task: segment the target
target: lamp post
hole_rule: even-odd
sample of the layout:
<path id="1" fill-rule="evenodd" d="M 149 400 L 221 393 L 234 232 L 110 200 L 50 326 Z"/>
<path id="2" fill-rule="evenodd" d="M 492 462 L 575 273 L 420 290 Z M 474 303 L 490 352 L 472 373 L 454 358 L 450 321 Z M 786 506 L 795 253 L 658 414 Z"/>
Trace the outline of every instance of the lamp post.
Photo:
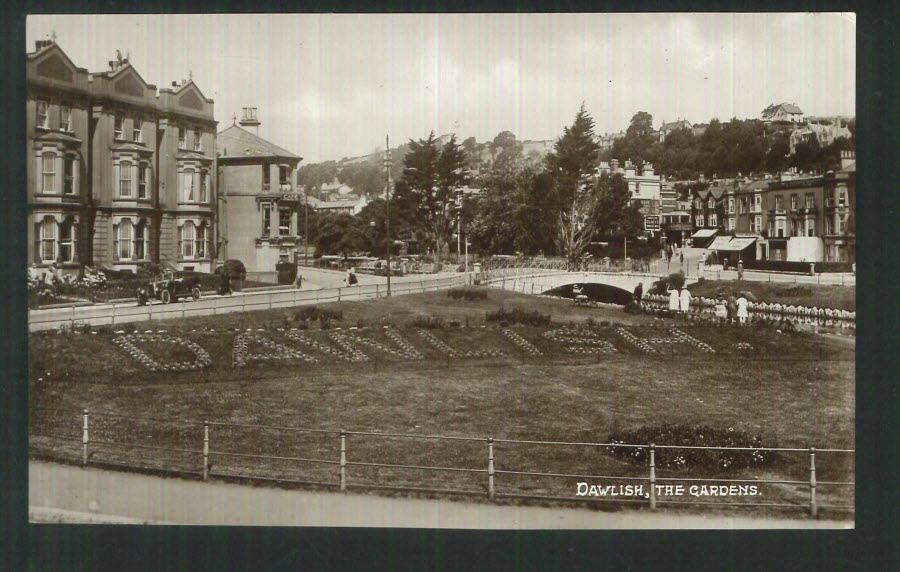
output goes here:
<path id="1" fill-rule="evenodd" d="M 387 297 L 391 297 L 391 250 L 392 244 L 390 232 L 390 193 L 392 181 L 391 180 L 391 168 L 392 164 L 391 153 L 389 145 L 389 136 L 386 134 L 386 149 L 384 157 L 384 165 L 386 173 L 386 229 L 387 251 Z"/>

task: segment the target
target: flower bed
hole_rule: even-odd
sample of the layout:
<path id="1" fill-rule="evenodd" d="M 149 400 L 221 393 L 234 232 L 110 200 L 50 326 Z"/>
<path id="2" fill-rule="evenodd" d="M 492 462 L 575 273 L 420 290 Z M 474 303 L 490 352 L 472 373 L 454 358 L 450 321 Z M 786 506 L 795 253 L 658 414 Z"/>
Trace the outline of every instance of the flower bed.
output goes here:
<path id="1" fill-rule="evenodd" d="M 664 424 L 660 426 L 643 426 L 637 429 L 610 433 L 608 443 L 672 445 L 719 447 L 774 447 L 774 444 L 764 444 L 762 437 L 758 435 L 754 436 L 730 427 L 726 429 L 719 429 L 701 425 L 692 426 L 673 424 Z M 739 451 L 700 449 L 655 449 L 655 462 L 657 469 L 710 469 L 718 471 L 733 470 L 771 466 L 776 458 L 775 452 L 758 450 Z M 630 448 L 610 446 L 606 449 L 614 456 L 632 463 L 647 466 L 649 453 L 647 448 Z"/>
<path id="2" fill-rule="evenodd" d="M 305 346 L 311 347 L 317 350 L 335 357 L 341 360 L 350 362 L 363 361 L 368 359 L 366 355 L 365 360 L 359 359 L 355 350 L 353 353 L 345 351 L 343 349 L 334 347 L 327 344 L 321 343 L 314 339 L 292 331 L 287 333 L 287 337 Z"/>
<path id="3" fill-rule="evenodd" d="M 458 358 L 461 357 L 475 358 L 482 357 L 497 357 L 506 355 L 503 351 L 489 350 L 485 351 L 477 350 L 461 350 L 453 348 L 429 332 L 422 330 L 418 330 L 419 335 L 444 354 L 450 357 Z"/>
<path id="4" fill-rule="evenodd" d="M 618 353 L 618 351 L 611 342 L 597 338 L 595 331 L 583 326 L 569 327 L 563 327 L 548 331 L 543 334 L 545 338 L 560 343 L 567 344 L 566 350 L 572 353 L 589 354 L 609 354 Z M 576 347 L 578 346 L 589 346 L 587 347 Z"/>
<path id="5" fill-rule="evenodd" d="M 337 346 L 350 356 L 349 361 L 358 362 L 368 361 L 369 359 L 367 355 L 359 350 L 351 344 L 347 336 L 339 332 L 333 331 L 328 334 L 329 339 Z"/>
<path id="6" fill-rule="evenodd" d="M 526 340 L 516 332 L 505 328 L 502 332 L 504 336 L 511 340 L 518 347 L 530 355 L 542 355 L 542 352 L 535 346 Z"/>
<path id="7" fill-rule="evenodd" d="M 252 362 L 260 362 L 294 360 L 301 360 L 308 363 L 313 363 L 317 361 L 314 357 L 305 355 L 299 350 L 280 344 L 253 332 L 247 332 L 236 335 L 233 344 L 233 352 L 232 362 L 234 367 L 242 367 Z M 249 347 L 251 342 L 267 351 L 262 352 L 250 353 Z"/>
<path id="8" fill-rule="evenodd" d="M 399 349 L 393 348 L 369 338 L 359 335 L 347 334 L 346 339 L 351 342 L 360 344 L 372 349 L 377 350 L 398 358 L 411 361 L 423 359 L 423 355 L 415 348 L 390 327 L 384 326 L 384 333 Z"/>
<path id="9" fill-rule="evenodd" d="M 208 368 L 213 364 L 208 352 L 198 345 L 179 337 L 170 336 L 166 334 L 127 334 L 115 336 L 112 340 L 114 344 L 136 361 L 150 371 L 175 372 L 195 371 Z M 135 344 L 139 343 L 155 345 L 159 344 L 174 345 L 182 347 L 195 355 L 197 359 L 190 361 L 168 362 L 153 358 Z"/>

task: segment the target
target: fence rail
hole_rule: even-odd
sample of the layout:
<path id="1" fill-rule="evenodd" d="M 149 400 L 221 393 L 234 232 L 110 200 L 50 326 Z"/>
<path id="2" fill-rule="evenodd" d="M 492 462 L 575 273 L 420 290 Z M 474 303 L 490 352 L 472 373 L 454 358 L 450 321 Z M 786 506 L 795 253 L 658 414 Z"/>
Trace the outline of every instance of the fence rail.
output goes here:
<path id="1" fill-rule="evenodd" d="M 497 439 L 489 437 L 429 435 L 367 431 L 357 431 L 176 419 L 163 420 L 151 417 L 129 417 L 118 414 L 75 409 L 32 406 L 32 411 L 46 411 L 80 415 L 75 425 L 82 429 L 82 439 L 61 435 L 31 434 L 32 438 L 82 442 L 81 465 L 114 466 L 160 470 L 181 474 L 202 476 L 203 481 L 212 477 L 334 486 L 345 492 L 348 488 L 381 489 L 474 495 L 487 495 L 488 499 L 505 498 L 536 498 L 585 503 L 600 501 L 639 503 L 655 510 L 658 504 L 689 504 L 722 506 L 730 508 L 746 507 L 801 508 L 807 510 L 810 517 L 815 518 L 820 508 L 853 511 L 853 504 L 820 504 L 815 496 L 818 487 L 856 487 L 853 481 L 816 480 L 816 454 L 855 455 L 855 450 L 835 448 L 741 447 L 611 443 L 537 440 Z M 751 479 L 701 478 L 676 475 L 656 475 L 656 451 L 681 449 L 727 451 L 781 452 L 809 456 L 809 478 L 804 480 L 776 478 L 768 479 Z M 509 447 L 539 445 L 557 447 L 628 448 L 643 450 L 649 454 L 645 474 L 589 474 L 525 470 L 496 466 L 502 461 L 495 456 L 495 444 Z M 398 463 L 354 458 L 347 439 L 351 438 L 399 438 L 413 440 L 482 443 L 483 467 L 463 467 L 429 464 Z M 333 443 L 335 455 L 333 459 L 296 456 L 261 454 L 211 449 L 211 443 L 220 438 L 227 441 L 227 436 L 210 435 L 210 428 L 246 428 L 314 434 L 340 438 Z M 773 502 L 769 503 L 658 499 L 669 486 L 661 483 L 717 483 L 721 485 L 786 485 L 808 487 L 808 503 Z M 566 479 L 601 479 L 633 483 L 643 491 L 644 484 L 648 485 L 648 494 L 638 497 L 634 494 L 611 498 L 590 498 L 580 494 L 572 497 L 533 494 L 526 492 L 497 491 L 501 487 L 511 486 L 502 482 L 503 476 Z M 197 428 L 193 442 L 198 448 L 168 447 L 90 438 L 91 428 L 98 418 L 125 422 L 164 422 Z M 400 486 L 378 482 L 347 482 L 354 468 L 458 473 L 483 478 L 481 489 L 448 489 L 444 487 Z M 333 480 L 304 480 L 302 472 L 297 468 L 297 477 L 272 478 L 271 474 L 253 473 L 228 473 L 225 461 L 228 457 L 263 460 L 286 461 L 293 463 L 338 466 L 340 471 Z M 185 454 L 202 461 L 202 472 L 196 470 L 196 464 L 157 467 L 100 458 L 105 447 L 145 449 Z M 223 466 L 211 472 L 210 457 L 220 458 Z"/>
<path id="2" fill-rule="evenodd" d="M 793 284 L 825 285 L 840 286 L 856 286 L 856 275 L 840 274 L 820 273 L 812 275 L 772 272 L 749 270 L 744 270 L 742 279 L 746 281 Z M 700 266 L 700 276 L 707 280 L 738 280 L 738 270 L 727 270 L 706 266 Z"/>
<path id="3" fill-rule="evenodd" d="M 283 289 L 260 292 L 237 292 L 232 295 L 203 298 L 197 301 L 139 306 L 134 302 L 96 306 L 75 306 L 45 310 L 33 310 L 29 312 L 29 331 L 53 330 L 68 327 L 73 328 L 80 324 L 101 325 L 113 325 L 138 322 L 214 315 L 237 312 L 274 309 L 343 301 L 359 301 L 387 297 L 387 285 L 375 284 L 316 290 Z M 463 285 L 466 278 L 463 274 L 426 280 L 396 282 L 392 283 L 391 296 L 436 291 Z"/>

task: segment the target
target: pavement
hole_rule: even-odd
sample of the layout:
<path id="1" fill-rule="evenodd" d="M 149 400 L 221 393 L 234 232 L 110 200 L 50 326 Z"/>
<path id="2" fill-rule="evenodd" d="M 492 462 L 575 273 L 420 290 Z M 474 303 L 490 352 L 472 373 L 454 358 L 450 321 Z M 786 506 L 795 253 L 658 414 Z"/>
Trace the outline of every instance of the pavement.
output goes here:
<path id="1" fill-rule="evenodd" d="M 752 517 L 737 512 L 732 516 L 690 514 L 675 510 L 657 512 L 626 510 L 606 512 L 577 508 L 523 507 L 438 499 L 398 498 L 349 493 L 302 491 L 160 477 L 59 464 L 32 460 L 29 464 L 29 518 L 30 522 L 265 526 L 315 526 L 522 530 L 533 529 L 853 529 L 854 521 L 809 520 L 798 515 L 798 519 L 769 519 Z"/>

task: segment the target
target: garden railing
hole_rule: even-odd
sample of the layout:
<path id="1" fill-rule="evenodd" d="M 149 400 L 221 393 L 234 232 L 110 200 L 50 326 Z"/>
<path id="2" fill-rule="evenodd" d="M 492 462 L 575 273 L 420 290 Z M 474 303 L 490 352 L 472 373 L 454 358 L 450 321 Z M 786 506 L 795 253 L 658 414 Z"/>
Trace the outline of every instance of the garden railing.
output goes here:
<path id="1" fill-rule="evenodd" d="M 817 456 L 855 455 L 855 450 L 838 448 L 734 447 L 523 440 L 472 436 L 431 435 L 354 430 L 138 417 L 106 412 L 31 406 L 31 418 L 48 414 L 60 415 L 70 427 L 68 434 L 30 434 L 33 455 L 40 454 L 41 444 L 52 446 L 51 458 L 101 467 L 120 467 L 191 476 L 205 480 L 216 478 L 228 480 L 270 481 L 335 488 L 344 491 L 351 489 L 376 489 L 464 495 L 472 497 L 535 499 L 575 502 L 618 502 L 642 505 L 654 510 L 660 505 L 709 505 L 771 509 L 805 509 L 813 519 L 821 508 L 853 512 L 854 505 L 821 503 L 816 492 L 823 487 L 855 489 L 854 481 L 817 479 Z M 656 463 L 656 453 L 665 450 L 688 450 L 766 452 L 805 456 L 808 460 L 808 478 L 763 479 L 697 478 L 675 474 L 658 475 Z M 567 450 L 576 449 L 589 450 L 632 449 L 649 459 L 642 473 L 637 466 L 631 474 L 590 474 L 529 470 L 515 466 L 518 448 L 536 446 Z M 699 485 L 774 485 L 807 488 L 806 500 L 801 504 L 794 502 L 724 502 L 720 500 L 668 500 L 659 496 L 667 489 L 667 483 L 695 483 Z M 474 462 L 468 466 L 387 462 L 396 448 L 380 447 L 377 459 L 358 458 L 352 444 L 366 439 L 385 441 L 428 442 L 467 448 L 467 458 Z M 591 498 L 577 495 L 567 496 L 530 494 L 504 482 L 523 477 L 596 480 L 633 483 L 632 495 Z M 328 442 L 316 456 L 304 455 L 298 445 L 294 455 L 229 450 L 229 431 L 255 431 L 260 433 L 306 435 Z M 394 478 L 378 478 L 384 470 L 390 471 L 450 473 L 467 476 L 468 489 L 397 485 Z M 153 445 L 142 442 L 124 442 L 107 437 L 118 428 L 122 434 L 140 434 L 130 425 L 139 424 L 143 434 L 166 432 L 182 435 L 180 447 Z M 141 465 L 113 451 L 176 453 L 183 460 L 155 466 Z M 259 466 L 240 469 L 235 461 L 290 463 L 292 476 L 259 472 Z M 309 479 L 306 466 L 325 467 Z M 375 477 L 354 478 L 353 474 L 375 470 Z M 95 423 L 100 425 L 99 438 L 93 435 Z M 76 445 L 65 448 L 65 442 Z"/>

